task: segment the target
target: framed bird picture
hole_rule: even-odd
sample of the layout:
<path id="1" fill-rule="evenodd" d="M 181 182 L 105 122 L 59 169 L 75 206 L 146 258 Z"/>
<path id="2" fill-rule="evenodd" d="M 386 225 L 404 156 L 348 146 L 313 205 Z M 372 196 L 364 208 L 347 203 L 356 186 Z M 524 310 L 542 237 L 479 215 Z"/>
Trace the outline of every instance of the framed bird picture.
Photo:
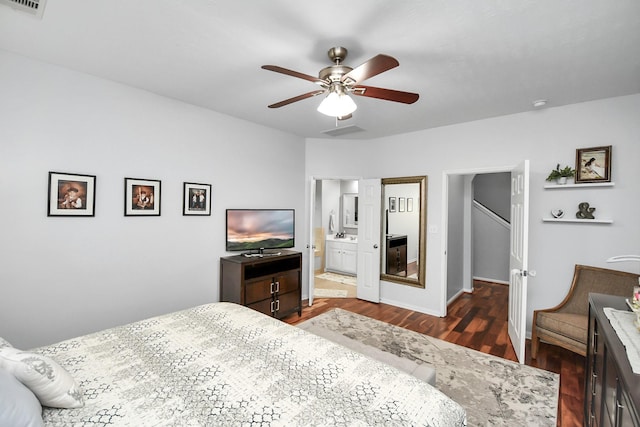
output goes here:
<path id="1" fill-rule="evenodd" d="M 576 150 L 575 183 L 588 183 L 611 182 L 611 156 L 612 146 L 602 146 L 600 147 L 582 148 Z"/>

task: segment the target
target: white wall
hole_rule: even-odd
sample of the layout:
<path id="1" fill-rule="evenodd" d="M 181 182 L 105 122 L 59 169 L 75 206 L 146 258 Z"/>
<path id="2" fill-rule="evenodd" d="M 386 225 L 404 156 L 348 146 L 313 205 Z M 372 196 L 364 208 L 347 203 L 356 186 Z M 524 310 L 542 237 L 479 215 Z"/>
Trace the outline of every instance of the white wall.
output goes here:
<path id="1" fill-rule="evenodd" d="M 340 208 L 340 180 L 322 180 L 322 198 L 321 202 L 323 223 L 322 223 L 326 233 L 324 234 L 335 234 L 342 231 Z M 330 222 L 331 215 L 334 215 L 333 232 L 331 231 Z"/>
<path id="2" fill-rule="evenodd" d="M 530 267 L 538 272 L 529 282 L 528 317 L 529 331 L 533 309 L 553 306 L 562 300 L 570 285 L 574 265 L 578 263 L 637 272 L 640 268 L 637 264 L 606 264 L 605 259 L 615 254 L 640 254 L 640 233 L 638 185 L 640 181 L 640 94 L 529 112 L 368 141 L 309 139 L 306 144 L 307 175 L 385 177 L 428 175 L 428 225 L 437 228 L 437 232 L 427 234 L 427 276 L 425 290 L 393 283 L 381 283 L 382 301 L 440 316 L 444 310 L 442 211 L 443 203 L 443 172 L 500 167 L 514 165 L 524 159 L 531 159 Z M 615 187 L 592 189 L 544 190 L 545 178 L 558 162 L 573 164 L 576 148 L 613 145 L 612 174 Z M 615 222 L 610 225 L 544 223 L 540 220 L 553 208 L 563 208 L 571 215 L 581 201 L 588 201 L 597 208 L 596 217 L 611 217 Z M 357 115 L 351 124 L 357 124 Z M 331 154 L 341 152 L 337 158 Z M 393 156 L 399 161 L 389 161 Z"/>
<path id="3" fill-rule="evenodd" d="M 473 179 L 473 198 L 504 219 L 509 220 L 510 212 L 511 174 L 507 172 L 501 172 L 499 173 L 485 173 L 476 175 Z"/>
<path id="4" fill-rule="evenodd" d="M 446 285 L 447 289 L 446 297 L 447 301 L 462 292 L 464 287 L 465 259 L 465 232 L 468 232 L 468 227 L 465 227 L 465 185 L 466 177 L 463 175 L 451 175 L 448 180 L 448 222 L 449 232 L 447 242 L 447 253 L 448 257 L 447 268 L 447 281 Z"/>
<path id="5" fill-rule="evenodd" d="M 4 204 L 0 212 L 0 335 L 21 348 L 39 346 L 95 330 L 194 305 L 219 300 L 219 257 L 224 256 L 225 208 L 296 208 L 296 250 L 306 246 L 304 143 L 300 138 L 155 95 L 0 51 L 0 197 Z M 49 170 L 97 175 L 96 214 L 93 218 L 46 217 L 47 179 Z M 124 177 L 159 179 L 162 183 L 162 215 L 158 217 L 123 217 Z M 182 186 L 184 181 L 213 184 L 212 215 L 205 217 L 182 217 Z"/>
<path id="6" fill-rule="evenodd" d="M 492 213 L 488 209 L 483 209 L 474 204 L 471 217 L 472 221 L 473 263 L 473 274 L 475 279 L 501 283 L 509 283 L 510 241 L 510 227 L 507 222 Z"/>

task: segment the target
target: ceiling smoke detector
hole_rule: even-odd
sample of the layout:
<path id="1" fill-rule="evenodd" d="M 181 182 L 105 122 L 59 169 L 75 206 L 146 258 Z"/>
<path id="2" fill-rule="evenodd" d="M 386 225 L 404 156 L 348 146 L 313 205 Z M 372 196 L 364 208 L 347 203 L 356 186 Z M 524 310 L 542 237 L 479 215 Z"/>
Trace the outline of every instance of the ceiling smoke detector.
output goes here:
<path id="1" fill-rule="evenodd" d="M 532 102 L 533 107 L 537 108 L 541 108 L 547 105 L 547 100 L 541 99 L 540 99 Z"/>
<path id="2" fill-rule="evenodd" d="M 0 0 L 0 4 L 6 5 L 16 10 L 20 11 L 25 12 L 37 18 L 42 19 L 45 6 L 47 0 Z"/>

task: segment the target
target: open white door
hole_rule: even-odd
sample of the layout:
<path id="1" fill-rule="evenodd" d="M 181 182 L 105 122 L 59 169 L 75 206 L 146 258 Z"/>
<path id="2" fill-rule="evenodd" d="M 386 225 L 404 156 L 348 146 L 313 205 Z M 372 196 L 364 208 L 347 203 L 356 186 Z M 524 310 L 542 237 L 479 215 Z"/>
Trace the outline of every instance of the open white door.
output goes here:
<path id="1" fill-rule="evenodd" d="M 361 179 L 358 185 L 358 209 L 359 213 L 358 228 L 357 285 L 357 298 L 377 303 L 380 301 L 380 245 L 381 231 L 380 227 L 381 221 L 381 179 Z"/>
<path id="2" fill-rule="evenodd" d="M 511 224 L 509 298 L 508 319 L 508 333 L 519 362 L 524 364 L 525 356 L 526 311 L 527 299 L 528 261 L 528 233 L 529 211 L 529 161 L 525 160 L 511 172 Z"/>
<path id="3" fill-rule="evenodd" d="M 310 198 L 309 207 L 308 223 L 309 227 L 308 234 L 308 246 L 307 244 L 308 252 L 308 305 L 312 307 L 315 287 L 314 277 L 315 279 L 315 248 L 314 221 L 315 200 L 316 192 L 316 180 L 312 177 L 310 180 L 309 195 Z"/>

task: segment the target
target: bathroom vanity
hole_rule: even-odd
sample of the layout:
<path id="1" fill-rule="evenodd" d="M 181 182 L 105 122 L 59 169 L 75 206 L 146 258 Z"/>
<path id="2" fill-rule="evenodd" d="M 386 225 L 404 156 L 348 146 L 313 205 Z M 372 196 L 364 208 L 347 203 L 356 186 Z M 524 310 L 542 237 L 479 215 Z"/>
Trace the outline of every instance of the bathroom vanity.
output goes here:
<path id="1" fill-rule="evenodd" d="M 357 269 L 357 237 L 348 235 L 342 239 L 331 235 L 326 238 L 325 246 L 326 258 L 325 270 L 343 274 L 356 275 Z"/>

